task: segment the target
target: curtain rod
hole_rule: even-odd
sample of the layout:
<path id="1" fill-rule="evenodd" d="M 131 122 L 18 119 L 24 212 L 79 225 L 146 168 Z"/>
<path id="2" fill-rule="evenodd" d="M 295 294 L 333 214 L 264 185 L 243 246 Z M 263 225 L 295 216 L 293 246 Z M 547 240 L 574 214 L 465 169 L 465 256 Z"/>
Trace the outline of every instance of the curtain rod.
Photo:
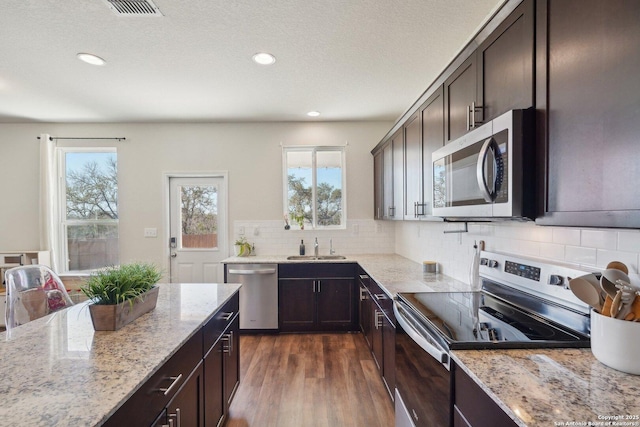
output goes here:
<path id="1" fill-rule="evenodd" d="M 62 140 L 60 139 L 69 140 L 113 140 L 122 141 L 126 140 L 126 137 L 53 137 L 49 136 L 49 140 L 53 141 L 54 140 Z M 41 139 L 39 135 L 36 139 Z"/>

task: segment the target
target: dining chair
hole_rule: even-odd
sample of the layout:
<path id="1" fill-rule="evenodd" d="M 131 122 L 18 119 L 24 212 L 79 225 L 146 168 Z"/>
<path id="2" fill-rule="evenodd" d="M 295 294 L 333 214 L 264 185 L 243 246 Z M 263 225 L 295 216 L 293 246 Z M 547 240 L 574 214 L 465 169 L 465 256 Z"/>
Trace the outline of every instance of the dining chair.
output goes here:
<path id="1" fill-rule="evenodd" d="M 8 332 L 13 328 L 73 305 L 72 301 L 59 277 L 49 268 L 43 265 L 29 265 L 16 267 L 6 270 L 5 274 L 6 292 L 6 328 Z"/>

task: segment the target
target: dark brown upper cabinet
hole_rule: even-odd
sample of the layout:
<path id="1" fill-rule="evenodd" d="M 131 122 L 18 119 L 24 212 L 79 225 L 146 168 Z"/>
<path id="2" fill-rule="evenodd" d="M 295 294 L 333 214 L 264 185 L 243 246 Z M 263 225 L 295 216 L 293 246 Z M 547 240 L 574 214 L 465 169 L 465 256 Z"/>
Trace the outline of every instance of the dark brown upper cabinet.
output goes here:
<path id="1" fill-rule="evenodd" d="M 448 79 L 444 82 L 445 110 L 445 142 L 449 142 L 456 139 L 464 134 L 474 127 L 471 121 L 471 111 L 477 104 L 477 86 L 476 55 L 472 54 L 463 64 L 458 67 Z M 483 118 L 479 117 L 474 121 L 479 124 Z M 477 109 L 473 109 L 474 113 L 482 113 Z"/>
<path id="2" fill-rule="evenodd" d="M 433 179 L 432 166 L 432 153 L 444 145 L 444 95 L 442 86 L 426 100 L 420 109 L 420 113 L 422 129 L 422 160 L 424 168 L 422 187 L 423 195 L 423 212 L 424 216 L 430 216 L 432 212 L 432 183 Z"/>
<path id="3" fill-rule="evenodd" d="M 529 108 L 534 104 L 534 0 L 526 0 L 513 10 L 462 64 L 454 70 L 444 83 L 445 121 L 445 142 L 450 142 L 488 121 L 512 109 Z"/>
<path id="4" fill-rule="evenodd" d="M 525 109 L 534 106 L 534 0 L 525 0 L 500 24 L 478 48 L 476 52 L 477 70 L 477 101 L 479 109 L 476 113 L 476 121 L 487 122 L 512 109 Z"/>
<path id="5" fill-rule="evenodd" d="M 640 3 L 636 0 L 582 0 L 540 1 L 536 4 L 536 90 L 538 157 L 541 171 L 539 179 L 543 187 L 541 205 L 545 207 L 536 222 L 548 225 L 640 228 L 640 141 L 640 86 L 637 81 L 640 74 Z"/>
<path id="6" fill-rule="evenodd" d="M 403 216 L 405 220 L 418 220 L 423 213 L 423 205 L 422 182 L 423 173 L 422 150 L 422 144 L 420 132 L 420 115 L 417 113 L 410 117 L 403 127 L 405 146 L 405 164 L 404 171 L 405 193 L 403 212 Z"/>

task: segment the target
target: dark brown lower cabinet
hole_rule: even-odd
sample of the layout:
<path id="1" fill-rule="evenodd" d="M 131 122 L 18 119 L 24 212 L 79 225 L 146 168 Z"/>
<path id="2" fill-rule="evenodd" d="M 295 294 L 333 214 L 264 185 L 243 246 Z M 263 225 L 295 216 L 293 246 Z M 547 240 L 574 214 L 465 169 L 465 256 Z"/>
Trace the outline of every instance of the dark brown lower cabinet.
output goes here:
<path id="1" fill-rule="evenodd" d="M 156 425 L 192 426 L 197 427 L 204 425 L 203 400 L 203 381 L 204 377 L 202 363 L 202 361 L 192 373 L 180 390 L 176 394 L 168 405 L 166 411 L 166 417 L 165 422 Z"/>
<path id="2" fill-rule="evenodd" d="M 484 392 L 479 385 L 468 376 L 461 368 L 454 364 L 451 365 L 454 370 L 454 393 L 453 412 L 454 427 L 515 427 L 517 424 L 499 407 L 497 403 Z"/>
<path id="3" fill-rule="evenodd" d="M 360 328 L 368 345 L 390 397 L 393 401 L 395 394 L 395 331 L 394 318 L 392 310 L 392 301 L 381 289 L 377 283 L 369 278 L 364 271 L 360 270 L 358 274 L 358 280 L 360 292 L 359 303 L 359 310 Z"/>
<path id="4" fill-rule="evenodd" d="M 204 425 L 208 427 L 215 427 L 223 424 L 228 416 L 230 404 L 240 382 L 240 371 L 239 358 L 240 352 L 239 329 L 239 317 L 237 313 L 231 322 L 205 356 L 204 361 L 204 397 L 205 401 L 204 412 Z"/>
<path id="5" fill-rule="evenodd" d="M 210 350 L 205 357 L 204 362 L 205 379 L 204 386 L 206 403 L 204 408 L 206 426 L 217 426 L 220 421 L 223 417 L 224 413 L 223 381 L 223 343 L 220 339 Z"/>
<path id="6" fill-rule="evenodd" d="M 358 306 L 356 284 L 354 277 L 354 264 L 298 264 L 279 264 L 279 328 L 281 332 L 347 331 L 358 330 L 358 321 L 357 312 Z"/>
<path id="7" fill-rule="evenodd" d="M 229 406 L 239 383 L 240 376 L 239 353 L 240 349 L 239 332 L 239 298 L 237 293 L 162 366 L 158 369 L 146 383 L 105 422 L 105 426 L 150 426 L 154 427 L 167 426 L 185 426 L 194 427 L 223 425 L 229 412 Z"/>

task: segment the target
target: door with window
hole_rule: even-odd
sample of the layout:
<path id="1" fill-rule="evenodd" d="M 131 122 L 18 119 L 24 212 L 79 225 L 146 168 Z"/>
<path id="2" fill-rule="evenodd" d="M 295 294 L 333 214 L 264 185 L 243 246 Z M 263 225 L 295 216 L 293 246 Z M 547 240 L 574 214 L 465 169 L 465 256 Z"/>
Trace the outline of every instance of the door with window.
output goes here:
<path id="1" fill-rule="evenodd" d="M 227 257 L 226 216 L 226 178 L 222 176 L 182 176 L 169 178 L 170 234 L 170 281 L 176 283 L 203 283 L 223 282 L 223 269 L 220 261 Z"/>

